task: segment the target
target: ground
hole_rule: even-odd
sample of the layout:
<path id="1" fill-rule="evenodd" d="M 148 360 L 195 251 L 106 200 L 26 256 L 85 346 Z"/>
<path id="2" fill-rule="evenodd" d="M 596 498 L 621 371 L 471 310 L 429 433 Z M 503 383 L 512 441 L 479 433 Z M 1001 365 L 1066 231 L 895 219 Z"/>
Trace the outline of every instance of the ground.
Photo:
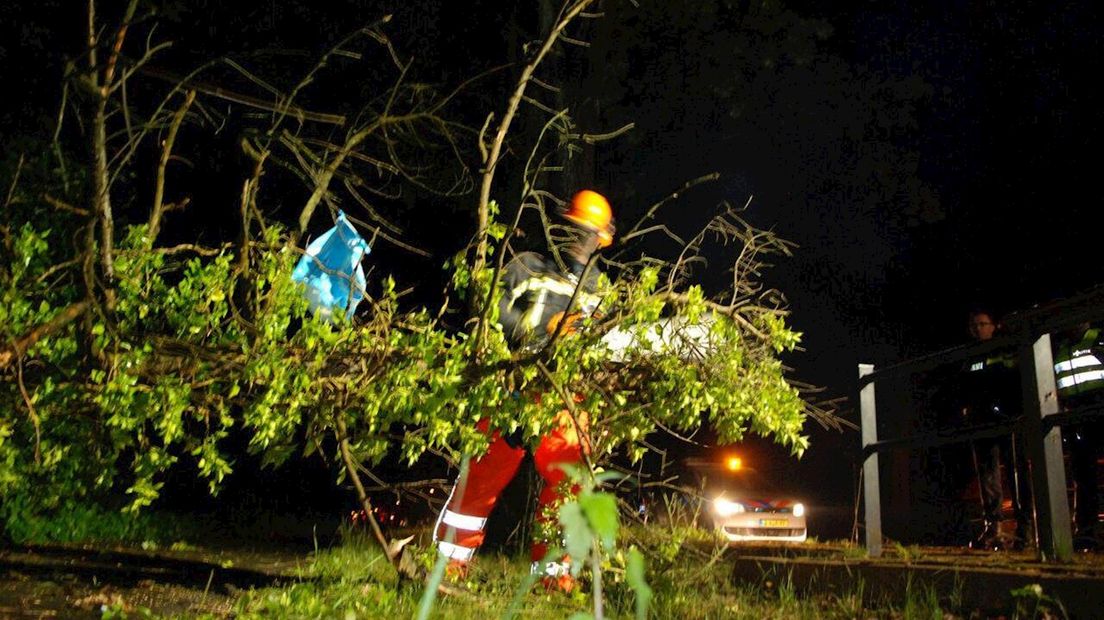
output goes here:
<path id="1" fill-rule="evenodd" d="M 297 579 L 297 572 L 310 561 L 310 555 L 301 549 L 258 551 L 243 549 L 202 549 L 190 547 L 161 549 L 74 545 L 18 546 L 0 553 L 0 617 L 79 617 L 100 618 L 103 611 L 114 608 L 131 612 L 150 609 L 161 615 L 190 617 L 209 613 L 217 617 L 229 615 L 242 592 L 257 588 L 274 587 Z"/>
<path id="2" fill-rule="evenodd" d="M 714 545 L 703 531 L 666 532 L 631 531 L 624 542 L 649 548 L 647 577 L 656 594 L 648 617 L 669 618 L 963 617 L 1060 617 L 1064 605 L 1077 618 L 1086 601 L 1064 600 L 1055 594 L 1067 583 L 1066 597 L 1099 592 L 1104 580 L 1104 562 L 1098 555 L 1080 555 L 1069 565 L 1040 564 L 1031 553 L 985 553 L 953 549 L 890 547 L 884 559 L 871 560 L 850 544 L 812 542 L 797 546 L 764 545 L 729 547 Z M 0 617 L 27 618 L 171 617 L 339 617 L 344 618 L 415 617 L 425 588 L 420 582 L 400 582 L 366 536 L 347 532 L 344 542 L 316 550 L 292 545 L 263 549 L 225 546 L 217 549 L 181 544 L 159 548 L 64 545 L 19 546 L 0 552 Z M 521 617 L 566 617 L 593 609 L 588 587 L 567 596 L 537 586 L 528 592 L 518 592 L 529 565 L 524 558 L 488 553 L 454 593 L 435 602 L 433 618 L 504 618 L 512 608 Z M 633 617 L 636 598 L 622 580 L 624 574 L 616 555 L 605 568 L 604 600 L 607 617 Z"/>

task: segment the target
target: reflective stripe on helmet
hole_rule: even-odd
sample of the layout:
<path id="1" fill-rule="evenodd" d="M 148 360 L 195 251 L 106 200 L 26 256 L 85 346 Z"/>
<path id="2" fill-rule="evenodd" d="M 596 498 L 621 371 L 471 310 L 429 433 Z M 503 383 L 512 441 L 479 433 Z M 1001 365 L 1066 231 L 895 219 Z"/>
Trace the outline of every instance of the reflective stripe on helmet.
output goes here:
<path id="1" fill-rule="evenodd" d="M 473 557 L 475 550 L 474 548 L 465 547 L 442 541 L 437 543 L 439 553 L 450 559 L 460 561 L 468 561 Z"/>
<path id="2" fill-rule="evenodd" d="M 487 519 L 486 518 L 458 513 L 446 509 L 441 520 L 444 524 L 466 531 L 482 531 Z"/>

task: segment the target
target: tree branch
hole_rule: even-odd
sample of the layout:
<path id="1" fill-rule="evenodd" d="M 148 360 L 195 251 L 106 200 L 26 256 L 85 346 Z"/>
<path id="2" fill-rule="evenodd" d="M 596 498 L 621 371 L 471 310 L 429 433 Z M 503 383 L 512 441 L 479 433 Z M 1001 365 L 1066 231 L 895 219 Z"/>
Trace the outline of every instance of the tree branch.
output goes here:
<path id="1" fill-rule="evenodd" d="M 184 102 L 173 116 L 168 133 L 163 143 L 155 180 L 155 188 L 153 204 L 148 224 L 146 237 L 147 247 L 152 247 L 158 235 L 162 216 L 164 211 L 163 204 L 165 177 L 166 170 L 179 129 L 190 107 L 195 99 L 195 90 L 190 90 L 186 93 Z"/>
<path id="2" fill-rule="evenodd" d="M 490 191 L 497 165 L 507 133 L 523 98 L 528 84 L 536 69 L 570 22 L 593 2 L 593 0 L 579 0 L 569 7 L 547 37 L 533 60 L 525 66 L 512 94 L 491 146 L 484 159 L 484 166 L 478 202 L 476 241 L 475 257 L 472 264 L 471 273 L 475 274 L 482 270 L 486 262 L 488 240 Z M 470 312 L 473 316 L 479 311 L 475 306 L 479 301 L 480 295 L 472 295 Z M 493 282 L 489 286 L 496 286 Z"/>
<path id="3" fill-rule="evenodd" d="M 372 503 L 368 496 L 357 472 L 357 465 L 350 448 L 348 438 L 348 430 L 343 419 L 339 413 L 336 420 L 337 436 L 343 461 L 347 472 L 357 491 L 357 495 L 375 538 L 386 557 L 401 577 L 402 573 L 398 569 L 398 562 L 399 554 L 393 554 L 386 540 L 374 515 Z"/>
<path id="4" fill-rule="evenodd" d="M 91 304 L 86 300 L 72 304 L 57 314 L 50 320 L 11 342 L 7 348 L 0 351 L 0 371 L 10 366 L 13 360 L 21 356 L 43 338 L 62 328 L 83 314 Z"/>

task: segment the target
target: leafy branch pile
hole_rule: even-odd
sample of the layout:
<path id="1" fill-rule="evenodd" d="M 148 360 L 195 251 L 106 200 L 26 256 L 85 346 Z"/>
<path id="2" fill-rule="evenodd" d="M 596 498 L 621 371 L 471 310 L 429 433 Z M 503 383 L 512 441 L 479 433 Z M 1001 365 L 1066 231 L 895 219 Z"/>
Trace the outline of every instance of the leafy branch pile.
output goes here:
<path id="1" fill-rule="evenodd" d="M 488 114 L 480 129 L 460 121 L 471 109 L 454 109 L 460 89 L 447 93 L 406 79 L 411 62 L 402 60 L 385 33 L 386 19 L 341 41 L 286 90 L 277 89 L 235 60 L 212 62 L 166 86 L 155 67 L 160 52 L 149 16 L 136 15 L 136 1 L 118 15 L 89 15 L 89 47 L 71 62 L 62 125 L 52 146 L 5 163 L 9 190 L 0 221 L 0 504 L 10 536 L 39 515 L 124 491 L 126 510 L 138 511 L 156 500 L 169 470 L 194 470 L 214 494 L 234 468 L 226 437 L 233 431 L 246 434 L 251 449 L 273 464 L 323 451 L 334 455 L 368 504 L 358 474 L 396 448 L 411 463 L 429 452 L 449 458 L 479 453 L 488 440 L 474 425 L 488 417 L 493 427 L 537 439 L 566 407 L 577 420 L 585 411 L 594 462 L 625 449 L 638 458 L 645 450 L 639 440 L 659 429 L 690 432 L 707 418 L 723 441 L 736 441 L 747 431 L 773 437 L 799 454 L 807 445 L 801 428 L 810 410 L 786 378 L 778 355 L 798 345 L 778 295 L 755 282 L 764 255 L 789 252 L 789 245 L 744 223 L 737 209 L 725 207 L 668 260 L 645 255 L 635 243 L 665 232 L 660 201 L 620 238 L 624 249 L 590 267 L 604 269 L 601 307 L 571 334 L 561 329 L 539 348 L 511 352 L 497 324 L 498 273 L 514 252 L 515 232 L 537 220 L 553 254 L 564 232 L 550 217 L 561 201 L 544 189 L 553 153 L 571 143 L 567 113 L 524 108 L 526 85 L 547 51 L 592 1 L 567 3 L 555 28 L 524 66 L 500 121 Z M 410 307 L 385 264 L 374 265 L 366 304 L 351 321 L 326 322 L 310 315 L 301 287 L 290 278 L 307 232 L 326 225 L 316 208 L 343 206 L 373 242 L 425 255 L 389 218 L 387 208 L 432 226 L 434 206 L 396 202 L 400 187 L 416 188 L 465 206 L 473 226 L 445 263 L 452 283 L 434 308 Z M 209 145 L 229 127 L 238 132 L 248 170 L 231 185 L 227 218 L 190 238 L 166 240 L 197 188 L 173 181 L 183 175 L 181 148 Z M 708 329 L 710 343 L 689 355 L 683 350 L 612 352 L 601 339 L 615 329 L 645 343 L 661 319 L 681 329 Z M 310 107 L 333 94 L 314 90 L 326 72 L 364 70 L 377 79 L 375 95 L 346 110 L 317 112 Z M 728 289 L 708 296 L 691 280 L 703 246 L 719 241 L 735 249 Z M 529 151 L 518 187 L 494 179 L 508 142 L 512 153 Z M 211 84 L 228 70 L 239 82 L 276 91 L 276 97 L 251 98 Z M 520 109 L 545 117 L 542 131 L 513 137 L 509 125 Z M 490 198 L 518 206 L 505 217 Z M 472 207 L 473 169 L 483 189 Z M 295 212 L 288 212 L 288 195 L 301 197 Z"/>

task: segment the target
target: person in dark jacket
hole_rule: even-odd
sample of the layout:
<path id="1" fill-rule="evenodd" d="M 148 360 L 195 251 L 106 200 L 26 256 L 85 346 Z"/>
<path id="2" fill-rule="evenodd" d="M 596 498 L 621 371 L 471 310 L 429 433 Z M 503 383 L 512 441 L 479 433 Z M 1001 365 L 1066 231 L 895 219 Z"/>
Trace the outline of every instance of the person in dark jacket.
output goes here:
<path id="1" fill-rule="evenodd" d="M 1023 544 L 1028 520 L 1024 505 L 1025 472 L 1018 468 L 1016 462 L 1022 455 L 1022 449 L 1017 454 L 1015 436 L 1009 437 L 977 439 L 970 443 L 977 474 L 982 508 L 982 529 L 970 545 L 974 548 L 996 549 Z M 961 415 L 966 426 L 1008 422 L 1020 416 L 1022 409 L 1018 375 L 1012 352 L 992 351 L 968 360 L 962 372 L 959 395 Z M 969 313 L 968 328 L 972 339 L 977 342 L 989 341 L 999 332 L 1000 326 L 991 312 L 983 309 L 975 309 Z M 1011 542 L 1000 530 L 1004 497 L 1002 463 L 1008 476 L 1013 491 L 1013 507 L 1016 518 L 1016 536 Z"/>

